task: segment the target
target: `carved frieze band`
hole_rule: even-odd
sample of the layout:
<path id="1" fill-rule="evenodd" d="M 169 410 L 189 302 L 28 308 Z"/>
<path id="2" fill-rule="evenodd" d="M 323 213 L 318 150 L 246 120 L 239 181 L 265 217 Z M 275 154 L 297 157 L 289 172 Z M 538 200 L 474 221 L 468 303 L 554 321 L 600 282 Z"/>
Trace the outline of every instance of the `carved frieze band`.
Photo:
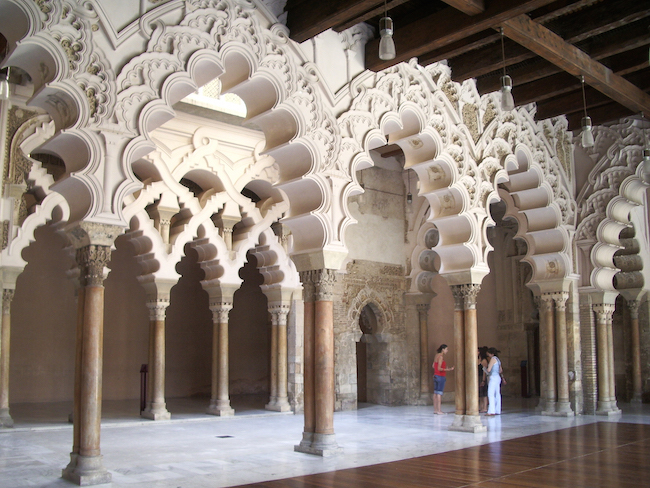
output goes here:
<path id="1" fill-rule="evenodd" d="M 104 274 L 104 270 L 110 260 L 111 252 L 110 246 L 92 245 L 78 249 L 76 253 L 76 261 L 80 269 L 80 281 L 83 286 L 102 286 L 105 278 Z"/>
<path id="2" fill-rule="evenodd" d="M 2 312 L 5 316 L 6 315 L 10 313 L 11 303 L 13 299 L 15 291 L 16 290 L 10 289 L 3 289 L 2 304 Z"/>

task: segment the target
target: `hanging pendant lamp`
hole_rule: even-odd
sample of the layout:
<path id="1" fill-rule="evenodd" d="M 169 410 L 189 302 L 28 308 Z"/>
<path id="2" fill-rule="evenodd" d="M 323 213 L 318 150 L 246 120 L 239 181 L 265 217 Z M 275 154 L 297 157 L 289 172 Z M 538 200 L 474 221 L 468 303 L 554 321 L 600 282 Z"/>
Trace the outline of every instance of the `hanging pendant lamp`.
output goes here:
<path id="1" fill-rule="evenodd" d="M 585 76 L 581 75 L 581 83 L 583 99 L 584 112 L 584 116 L 581 123 L 582 127 L 581 142 L 582 147 L 587 148 L 593 147 L 595 143 L 594 137 L 592 129 L 592 122 L 591 118 L 587 114 L 587 110 L 585 90 L 585 82 L 584 77 Z"/>
<path id="2" fill-rule="evenodd" d="M 506 65 L 504 41 L 504 33 L 503 28 L 500 29 L 501 35 L 502 58 L 503 62 L 503 75 L 501 78 L 501 109 L 504 111 L 512 111 L 515 107 L 514 98 L 512 94 L 513 81 L 511 77 L 506 74 Z"/>
<path id="3" fill-rule="evenodd" d="M 388 16 L 387 11 L 386 0 L 384 0 L 384 4 L 385 10 L 384 15 L 379 22 L 380 37 L 379 52 L 379 58 L 382 60 L 393 60 L 396 56 L 395 45 L 393 39 L 393 20 Z"/>

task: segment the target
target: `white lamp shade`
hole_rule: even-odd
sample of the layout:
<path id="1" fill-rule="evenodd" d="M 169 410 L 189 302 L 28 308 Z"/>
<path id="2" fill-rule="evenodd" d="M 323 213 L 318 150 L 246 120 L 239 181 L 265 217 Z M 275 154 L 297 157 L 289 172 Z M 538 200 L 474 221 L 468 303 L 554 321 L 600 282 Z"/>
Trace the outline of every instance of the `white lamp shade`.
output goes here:
<path id="1" fill-rule="evenodd" d="M 501 107 L 503 111 L 512 111 L 515 107 L 514 98 L 512 94 L 512 80 L 510 76 L 506 75 L 501 78 L 502 87 L 501 90 Z"/>

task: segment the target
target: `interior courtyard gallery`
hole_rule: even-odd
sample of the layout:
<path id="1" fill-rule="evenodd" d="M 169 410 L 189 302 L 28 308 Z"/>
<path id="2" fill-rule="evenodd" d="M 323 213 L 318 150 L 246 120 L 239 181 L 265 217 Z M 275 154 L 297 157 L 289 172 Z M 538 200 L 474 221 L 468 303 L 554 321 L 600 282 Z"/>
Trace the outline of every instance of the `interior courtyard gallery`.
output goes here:
<path id="1" fill-rule="evenodd" d="M 640 114 L 593 127 L 595 145 L 585 148 L 563 115 L 539 121 L 534 103 L 503 110 L 499 91 L 480 96 L 475 79 L 455 83 L 450 66 L 443 61 L 421 66 L 416 58 L 376 72 L 364 68 L 364 46 L 375 34 L 363 23 L 339 33 L 330 30 L 300 44 L 290 39 L 282 2 L 254 0 L 187 0 L 116 2 L 105 0 L 0 0 L 0 61 L 11 90 L 0 102 L 2 173 L 1 223 L 0 436 L 17 427 L 22 409 L 69 403 L 69 464 L 61 466 L 63 479 L 79 484 L 107 483 L 114 468 L 101 459 L 102 402 L 140 400 L 143 405 L 132 415 L 158 424 L 175 417 L 171 400 L 192 399 L 210 416 L 237 417 L 233 398 L 259 398 L 259 408 L 304 417 L 304 429 L 295 437 L 295 451 L 325 457 L 341 454 L 334 412 L 355 411 L 360 403 L 400 407 L 432 405 L 432 361 L 439 344 L 449 344 L 447 385 L 442 399 L 451 419 L 445 428 L 471 437 L 488 429 L 478 403 L 477 348 L 484 345 L 499 348 L 507 383 L 503 388 L 504 399 L 531 399 L 537 415 L 560 418 L 621 415 L 620 404 L 650 402 L 649 248 L 650 122 Z"/>

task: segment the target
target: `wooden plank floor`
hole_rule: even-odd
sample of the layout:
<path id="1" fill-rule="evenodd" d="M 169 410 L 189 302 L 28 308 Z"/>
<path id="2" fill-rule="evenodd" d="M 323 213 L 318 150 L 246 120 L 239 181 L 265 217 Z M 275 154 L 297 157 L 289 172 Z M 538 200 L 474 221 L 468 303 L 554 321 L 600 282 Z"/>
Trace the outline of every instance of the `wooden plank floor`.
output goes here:
<path id="1" fill-rule="evenodd" d="M 609 422 L 598 422 L 592 424 L 438 454 L 400 461 L 273 481 L 244 485 L 239 488 L 415 488 L 434 487 L 438 488 L 475 487 L 489 488 L 510 487 L 554 488 L 559 487 L 579 488 L 584 487 L 593 488 L 650 487 L 650 425 Z"/>

